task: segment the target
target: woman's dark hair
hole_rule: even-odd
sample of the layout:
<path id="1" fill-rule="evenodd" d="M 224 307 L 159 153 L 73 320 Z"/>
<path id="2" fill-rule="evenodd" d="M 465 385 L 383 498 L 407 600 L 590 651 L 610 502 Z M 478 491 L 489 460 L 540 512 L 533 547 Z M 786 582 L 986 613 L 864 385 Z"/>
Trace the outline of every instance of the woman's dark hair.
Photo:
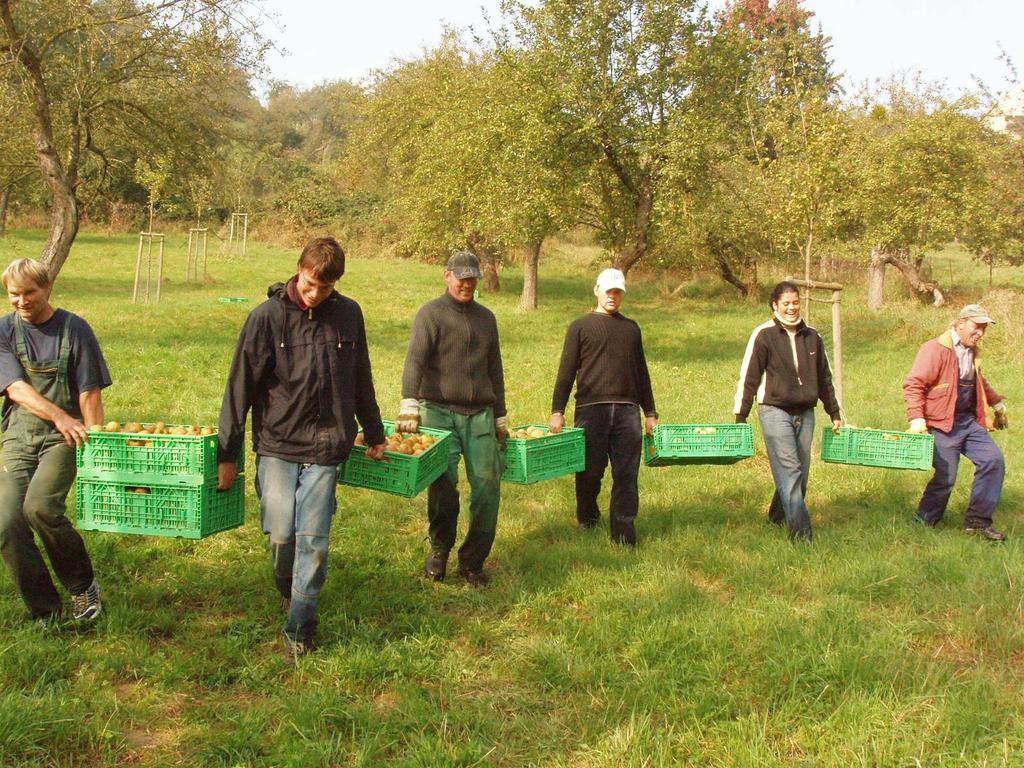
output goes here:
<path id="1" fill-rule="evenodd" d="M 791 281 L 781 281 L 773 288 L 769 302 L 769 308 L 774 310 L 774 304 L 780 299 L 783 294 L 791 292 L 799 294 L 799 287 Z"/>

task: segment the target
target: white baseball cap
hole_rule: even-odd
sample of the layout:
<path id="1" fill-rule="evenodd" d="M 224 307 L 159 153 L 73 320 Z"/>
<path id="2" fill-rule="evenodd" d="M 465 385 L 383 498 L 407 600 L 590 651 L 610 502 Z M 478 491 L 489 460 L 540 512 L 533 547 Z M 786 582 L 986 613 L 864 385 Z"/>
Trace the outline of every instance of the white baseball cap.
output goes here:
<path id="1" fill-rule="evenodd" d="M 613 289 L 618 289 L 624 292 L 626 291 L 625 278 L 624 274 L 620 270 L 613 268 L 609 268 L 601 272 L 598 276 L 596 282 L 596 287 L 602 291 L 606 292 Z"/>

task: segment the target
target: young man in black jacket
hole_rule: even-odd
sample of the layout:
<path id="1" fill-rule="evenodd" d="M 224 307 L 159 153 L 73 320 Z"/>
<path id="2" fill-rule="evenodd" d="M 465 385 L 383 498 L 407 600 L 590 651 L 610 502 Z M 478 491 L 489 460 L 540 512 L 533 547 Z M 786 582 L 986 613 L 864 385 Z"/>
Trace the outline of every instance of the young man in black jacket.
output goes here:
<path id="1" fill-rule="evenodd" d="M 333 290 L 344 271 L 344 252 L 333 238 L 321 238 L 311 241 L 301 253 L 297 274 L 286 283 L 269 286 L 267 299 L 250 313 L 239 338 L 223 401 L 219 427 L 219 488 L 226 491 L 235 481 L 248 410 L 253 410 L 252 446 L 257 457 L 257 493 L 260 499 L 263 529 L 269 538 L 274 576 L 286 614 L 283 633 L 287 658 L 291 661 L 314 648 L 318 600 L 326 575 L 329 531 L 336 504 L 337 468 L 350 452 L 357 434 L 356 417 L 364 429 L 368 457 L 381 460 L 384 450 L 384 430 L 375 396 L 363 318 L 359 304 Z"/>
<path id="2" fill-rule="evenodd" d="M 599 520 L 597 501 L 604 472 L 610 457 L 613 481 L 609 513 L 612 540 L 629 546 L 636 546 L 635 519 L 638 513 L 638 476 L 642 445 L 640 409 L 644 410 L 646 434 L 651 435 L 658 420 L 639 325 L 619 312 L 626 286 L 623 273 L 616 269 L 606 269 L 598 276 L 594 290 L 597 300 L 597 309 L 571 323 L 567 331 L 554 390 L 549 428 L 558 433 L 565 424 L 564 413 L 574 380 L 576 384 L 575 426 L 585 430 L 585 469 L 576 475 L 577 524 L 582 528 L 593 528 Z"/>

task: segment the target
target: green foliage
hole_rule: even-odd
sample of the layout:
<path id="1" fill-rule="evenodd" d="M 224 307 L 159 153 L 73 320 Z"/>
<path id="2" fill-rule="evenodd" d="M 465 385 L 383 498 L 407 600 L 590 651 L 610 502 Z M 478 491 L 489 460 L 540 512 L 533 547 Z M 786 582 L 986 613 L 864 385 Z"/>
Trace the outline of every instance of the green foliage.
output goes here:
<path id="1" fill-rule="evenodd" d="M 606 524 L 588 533 L 573 530 L 573 479 L 504 488 L 491 587 L 478 593 L 458 580 L 429 584 L 418 575 L 425 555 L 426 502 L 341 487 L 321 612 L 321 650 L 290 672 L 281 660 L 279 611 L 249 468 L 246 525 L 199 542 L 85 533 L 105 596 L 104 614 L 95 630 L 44 632 L 29 623 L 6 569 L 0 572 L 0 764 L 7 766 L 517 766 L 822 766 L 1012 766 L 1024 747 L 1021 677 L 1022 486 L 1012 467 L 1024 449 L 1020 428 L 994 434 L 1011 467 L 996 523 L 1011 534 L 1006 546 L 989 546 L 957 531 L 967 502 L 971 467 L 965 461 L 945 526 L 932 532 L 912 523 L 912 510 L 929 475 L 825 464 L 814 458 L 808 495 L 817 537 L 812 547 L 793 547 L 763 517 L 773 484 L 759 435 L 756 457 L 729 467 L 641 468 L 640 549 L 633 553 L 610 545 Z M 216 419 L 237 332 L 270 283 L 291 274 L 298 253 L 252 244 L 246 262 L 210 260 L 207 284 L 183 283 L 185 243 L 170 233 L 161 304 L 129 305 L 136 239 L 84 233 L 56 288 L 54 303 L 85 315 L 103 344 L 115 383 L 104 395 L 109 418 L 209 423 Z M 749 332 L 767 313 L 704 287 L 676 304 L 640 275 L 632 279 L 623 312 L 641 323 L 659 411 L 667 424 L 730 420 L 735 379 Z M 562 243 L 547 252 L 540 310 L 520 316 L 514 295 L 485 293 L 481 300 L 498 315 L 513 423 L 544 421 L 565 326 L 592 306 L 591 254 Z M 944 329 L 950 314 L 901 299 L 876 315 L 863 309 L 863 292 L 853 285 L 843 303 L 847 413 L 860 426 L 899 428 L 906 421 L 899 388 L 919 343 Z M 444 289 L 439 267 L 394 260 L 354 248 L 339 287 L 364 307 L 377 393 L 385 416 L 394 415 L 411 321 L 418 306 Z M 1021 271 L 995 264 L 1000 290 L 985 295 L 986 272 L 958 250 L 943 254 L 957 274 L 963 301 L 981 299 L 1002 321 L 986 337 L 987 374 L 1011 405 L 1024 401 L 1024 340 L 1015 320 L 1024 291 Z M 44 235 L 17 231 L 0 243 L 0 262 L 36 252 Z M 250 304 L 219 304 L 218 296 L 246 296 Z"/>
<path id="2" fill-rule="evenodd" d="M 734 3 L 720 13 L 700 71 L 698 109 L 683 116 L 673 126 L 672 160 L 667 176 L 678 191 L 672 196 L 674 233 L 705 261 L 715 264 L 726 278 L 748 293 L 757 285 L 757 269 L 799 256 L 801 263 L 810 259 L 814 245 L 836 239 L 845 225 L 848 187 L 847 122 L 834 98 L 835 82 L 827 56 L 827 38 L 810 30 L 810 14 L 794 2 L 783 0 L 773 5 L 761 2 Z"/>

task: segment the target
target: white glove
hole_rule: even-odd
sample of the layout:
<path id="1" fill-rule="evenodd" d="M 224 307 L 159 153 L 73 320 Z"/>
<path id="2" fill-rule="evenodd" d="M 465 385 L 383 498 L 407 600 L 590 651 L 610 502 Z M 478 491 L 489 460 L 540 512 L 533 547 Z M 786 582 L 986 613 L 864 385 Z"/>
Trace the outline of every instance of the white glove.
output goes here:
<path id="1" fill-rule="evenodd" d="M 915 418 L 910 421 L 908 432 L 918 434 L 925 434 L 928 432 L 926 420 L 923 418 Z"/>
<path id="2" fill-rule="evenodd" d="M 993 409 L 995 416 L 994 420 L 996 429 L 1004 429 L 1008 427 L 1007 405 L 1002 401 L 993 406 Z"/>
<path id="3" fill-rule="evenodd" d="M 418 432 L 421 422 L 419 401 L 414 398 L 403 398 L 400 402 L 399 409 L 399 413 L 395 423 L 396 431 L 402 433 L 414 433 Z"/>

